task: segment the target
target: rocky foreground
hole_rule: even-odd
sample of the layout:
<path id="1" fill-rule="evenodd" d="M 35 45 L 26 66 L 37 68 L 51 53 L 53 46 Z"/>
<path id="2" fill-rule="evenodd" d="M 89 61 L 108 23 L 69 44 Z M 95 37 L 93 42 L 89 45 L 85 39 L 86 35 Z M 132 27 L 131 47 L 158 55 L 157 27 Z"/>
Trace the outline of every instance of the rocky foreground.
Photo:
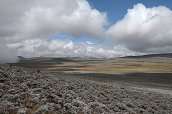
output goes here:
<path id="1" fill-rule="evenodd" d="M 172 114 L 172 95 L 163 94 L 147 91 L 134 89 L 124 86 L 116 84 L 116 85 L 108 83 L 84 79 L 79 78 L 71 76 L 64 76 L 58 73 L 54 74 L 46 73 L 42 71 L 23 68 L 6 65 L 0 65 L 0 114 L 143 114 L 149 114 L 153 113 L 158 114 Z"/>

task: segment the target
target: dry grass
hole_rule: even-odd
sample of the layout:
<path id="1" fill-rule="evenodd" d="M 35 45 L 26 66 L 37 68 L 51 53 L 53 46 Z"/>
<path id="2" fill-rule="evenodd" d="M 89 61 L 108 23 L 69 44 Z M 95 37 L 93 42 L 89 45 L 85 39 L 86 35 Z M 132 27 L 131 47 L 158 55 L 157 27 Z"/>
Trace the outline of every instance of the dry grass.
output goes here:
<path id="1" fill-rule="evenodd" d="M 46 69 L 54 71 L 58 70 L 66 72 L 74 72 L 91 73 L 89 72 L 98 73 L 106 73 L 110 74 L 127 73 L 135 72 L 154 73 L 159 73 L 159 72 L 163 73 L 172 72 L 172 58 L 147 58 L 137 59 L 119 58 L 115 58 L 113 59 L 103 60 L 99 62 L 92 61 L 88 61 L 84 60 L 85 61 L 71 62 L 65 62 L 62 64 L 58 64 L 52 65 Z"/>

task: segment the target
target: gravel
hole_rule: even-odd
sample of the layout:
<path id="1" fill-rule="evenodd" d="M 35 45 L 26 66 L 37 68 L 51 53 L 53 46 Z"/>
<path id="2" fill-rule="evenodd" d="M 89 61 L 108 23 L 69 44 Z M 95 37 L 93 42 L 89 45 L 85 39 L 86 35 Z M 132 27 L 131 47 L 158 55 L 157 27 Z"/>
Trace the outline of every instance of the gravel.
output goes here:
<path id="1" fill-rule="evenodd" d="M 0 114 L 172 114 L 172 95 L 165 94 L 138 89 L 116 84 L 112 84 L 107 82 L 92 80 L 84 79 L 73 76 L 67 75 L 67 76 L 60 73 L 48 73 L 41 71 L 36 70 L 12 66 L 6 65 L 0 65 Z"/>

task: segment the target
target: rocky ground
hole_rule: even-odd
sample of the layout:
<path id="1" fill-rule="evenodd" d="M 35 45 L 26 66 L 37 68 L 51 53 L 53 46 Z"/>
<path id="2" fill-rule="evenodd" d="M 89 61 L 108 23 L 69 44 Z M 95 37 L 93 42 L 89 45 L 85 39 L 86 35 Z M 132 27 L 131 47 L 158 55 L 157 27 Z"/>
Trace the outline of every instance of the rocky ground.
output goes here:
<path id="1" fill-rule="evenodd" d="M 172 97 L 171 95 L 153 92 L 147 91 L 145 90 L 135 89 L 121 85 L 108 83 L 107 82 L 99 81 L 84 79 L 68 75 L 66 76 L 62 74 L 58 73 L 52 74 L 37 70 L 23 68 L 6 65 L 0 65 L 0 114 L 172 114 Z"/>

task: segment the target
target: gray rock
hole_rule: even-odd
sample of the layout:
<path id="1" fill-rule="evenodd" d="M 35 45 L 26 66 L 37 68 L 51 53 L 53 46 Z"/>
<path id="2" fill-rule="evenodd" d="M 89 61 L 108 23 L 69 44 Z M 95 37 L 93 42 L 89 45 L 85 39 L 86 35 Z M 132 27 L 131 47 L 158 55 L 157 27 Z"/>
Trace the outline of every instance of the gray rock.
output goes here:
<path id="1" fill-rule="evenodd" d="M 157 113 L 160 114 L 170 114 L 172 111 L 172 96 L 158 93 L 144 91 L 135 89 L 135 90 L 125 86 L 117 84 L 113 85 L 109 82 L 104 83 L 103 81 L 90 78 L 86 79 L 79 78 L 72 75 L 66 75 L 62 73 L 49 73 L 41 71 L 39 73 L 35 70 L 17 67 L 10 67 L 7 65 L 0 65 L 0 80 L 1 78 L 0 87 L 0 113 L 6 113 L 15 112 L 19 114 L 23 114 L 27 113 L 28 109 L 34 109 L 35 113 L 44 113 L 59 114 L 64 113 L 71 114 L 69 113 L 77 114 L 75 113 L 88 114 L 134 114 L 140 113 L 147 114 Z"/>
<path id="2" fill-rule="evenodd" d="M 27 109 L 26 108 L 22 108 L 18 110 L 17 114 L 26 114 L 27 113 Z"/>

